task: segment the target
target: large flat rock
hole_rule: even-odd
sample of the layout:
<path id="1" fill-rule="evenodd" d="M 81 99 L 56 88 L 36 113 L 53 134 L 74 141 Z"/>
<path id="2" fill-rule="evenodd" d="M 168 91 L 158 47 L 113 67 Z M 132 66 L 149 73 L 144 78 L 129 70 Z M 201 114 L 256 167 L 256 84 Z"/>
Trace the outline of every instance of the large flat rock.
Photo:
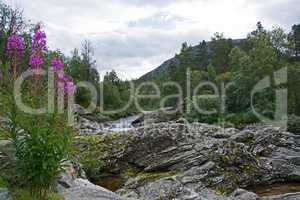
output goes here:
<path id="1" fill-rule="evenodd" d="M 134 200 L 132 199 L 124 198 L 110 191 L 99 186 L 97 186 L 84 179 L 76 179 L 74 182 L 74 186 L 65 190 L 61 194 L 64 196 L 65 200 Z"/>

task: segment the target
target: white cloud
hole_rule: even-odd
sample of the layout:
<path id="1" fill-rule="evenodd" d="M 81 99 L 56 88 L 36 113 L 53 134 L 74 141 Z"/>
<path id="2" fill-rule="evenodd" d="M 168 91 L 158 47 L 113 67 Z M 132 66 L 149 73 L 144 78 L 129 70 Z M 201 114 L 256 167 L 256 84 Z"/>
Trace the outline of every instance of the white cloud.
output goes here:
<path id="1" fill-rule="evenodd" d="M 161 30 L 168 29 L 172 29 L 176 28 L 177 25 L 187 20 L 187 19 L 184 18 L 167 12 L 160 12 L 158 13 L 157 13 L 152 16 L 133 21 L 130 21 L 128 24 L 129 28 L 134 27 L 139 28 L 137 27 L 143 28 L 147 27 L 150 28 L 163 29 Z"/>

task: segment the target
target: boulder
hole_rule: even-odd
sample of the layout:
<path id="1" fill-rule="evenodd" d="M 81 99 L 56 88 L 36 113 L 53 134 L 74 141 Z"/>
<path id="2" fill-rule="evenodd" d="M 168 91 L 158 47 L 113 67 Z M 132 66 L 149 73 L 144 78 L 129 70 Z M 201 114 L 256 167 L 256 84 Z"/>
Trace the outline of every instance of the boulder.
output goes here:
<path id="1" fill-rule="evenodd" d="M 88 119 L 84 117 L 79 117 L 77 122 L 75 126 L 75 129 L 77 129 L 80 135 L 96 135 L 102 132 L 104 128 L 104 125 L 93 120 Z"/>
<path id="2" fill-rule="evenodd" d="M 263 200 L 299 200 L 300 198 L 300 192 L 298 193 L 292 193 L 280 195 L 274 196 L 263 198 Z"/>
<path id="3" fill-rule="evenodd" d="M 235 190 L 231 196 L 232 199 L 239 200 L 261 200 L 261 198 L 256 194 L 252 192 L 246 191 L 248 190 L 241 189 L 237 189 L 236 192 Z"/>
<path id="4" fill-rule="evenodd" d="M 87 180 L 81 179 L 76 179 L 74 182 L 74 186 L 69 188 L 62 192 L 61 191 L 61 195 L 66 199 L 64 200 L 101 200 L 99 199 L 108 200 L 130 200 L 130 199 L 123 197 L 120 196 L 108 190 L 101 187 L 95 185 L 91 183 Z"/>
<path id="5" fill-rule="evenodd" d="M 68 161 L 63 164 L 66 166 L 63 173 L 60 176 L 57 183 L 56 191 L 63 196 L 65 200 L 97 200 L 101 199 L 110 200 L 129 200 L 118 195 L 110 191 L 99 186 L 95 185 L 89 181 L 85 177 L 85 173 L 82 168 L 80 164 Z"/>
<path id="6" fill-rule="evenodd" d="M 56 186 L 56 190 L 57 192 L 61 192 L 67 189 L 75 186 L 75 180 L 79 178 L 81 178 L 86 179 L 86 175 L 84 171 L 81 166 L 81 164 L 69 161 L 65 161 L 63 165 L 64 165 L 64 169 L 62 173 L 59 175 Z"/>
<path id="7" fill-rule="evenodd" d="M 179 111 L 171 107 L 166 107 L 168 108 L 163 108 L 158 110 L 145 112 L 141 113 L 139 117 L 134 121 L 132 123 L 135 127 L 149 125 L 155 123 L 166 122 L 178 119 L 181 115 Z"/>
<path id="8" fill-rule="evenodd" d="M 6 188 L 0 188 L 0 200 L 12 200 L 12 198 L 10 194 L 8 189 Z"/>
<path id="9" fill-rule="evenodd" d="M 79 115 L 85 115 L 90 113 L 91 112 L 87 110 L 80 105 L 76 104 L 75 104 L 73 109 L 75 110 L 73 111 Z"/>

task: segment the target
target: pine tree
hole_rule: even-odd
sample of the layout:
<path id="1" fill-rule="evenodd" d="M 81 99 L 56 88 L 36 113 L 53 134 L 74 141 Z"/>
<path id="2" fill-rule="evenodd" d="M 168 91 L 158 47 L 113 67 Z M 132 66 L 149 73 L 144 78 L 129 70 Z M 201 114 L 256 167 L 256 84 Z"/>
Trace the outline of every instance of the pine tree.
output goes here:
<path id="1" fill-rule="evenodd" d="M 299 59 L 300 57 L 300 24 L 296 24 L 298 25 L 293 25 L 291 33 L 289 35 L 289 40 L 291 44 L 291 48 L 293 53 L 295 57 L 295 58 Z"/>

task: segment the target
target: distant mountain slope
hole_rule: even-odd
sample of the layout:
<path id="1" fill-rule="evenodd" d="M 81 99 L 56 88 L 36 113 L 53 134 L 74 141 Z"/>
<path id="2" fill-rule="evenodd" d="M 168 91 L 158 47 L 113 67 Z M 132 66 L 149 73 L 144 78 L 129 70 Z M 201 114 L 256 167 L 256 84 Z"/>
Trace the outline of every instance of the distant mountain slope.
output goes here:
<path id="1" fill-rule="evenodd" d="M 180 60 L 178 58 L 174 57 L 166 61 L 158 67 L 151 71 L 139 78 L 139 80 L 147 80 L 152 78 L 161 73 L 166 71 L 169 67 L 169 66 L 174 65 L 178 66 L 179 64 L 180 66 Z"/>
<path id="2" fill-rule="evenodd" d="M 158 67 L 142 76 L 137 80 L 142 81 L 149 80 L 164 72 L 166 72 L 171 65 L 179 66 L 181 64 L 179 59 L 175 56 L 174 57 L 164 62 Z M 189 47 L 188 53 L 190 58 L 197 58 L 197 57 L 200 53 L 201 48 L 200 44 L 195 46 Z M 235 40 L 231 40 L 232 44 L 234 47 L 239 46 L 246 40 L 244 39 L 233 39 Z M 207 42 L 207 47 L 208 45 L 207 52 L 209 58 L 213 55 L 213 51 L 211 47 L 211 42 Z M 203 66 L 201 67 L 205 67 L 207 66 Z"/>

